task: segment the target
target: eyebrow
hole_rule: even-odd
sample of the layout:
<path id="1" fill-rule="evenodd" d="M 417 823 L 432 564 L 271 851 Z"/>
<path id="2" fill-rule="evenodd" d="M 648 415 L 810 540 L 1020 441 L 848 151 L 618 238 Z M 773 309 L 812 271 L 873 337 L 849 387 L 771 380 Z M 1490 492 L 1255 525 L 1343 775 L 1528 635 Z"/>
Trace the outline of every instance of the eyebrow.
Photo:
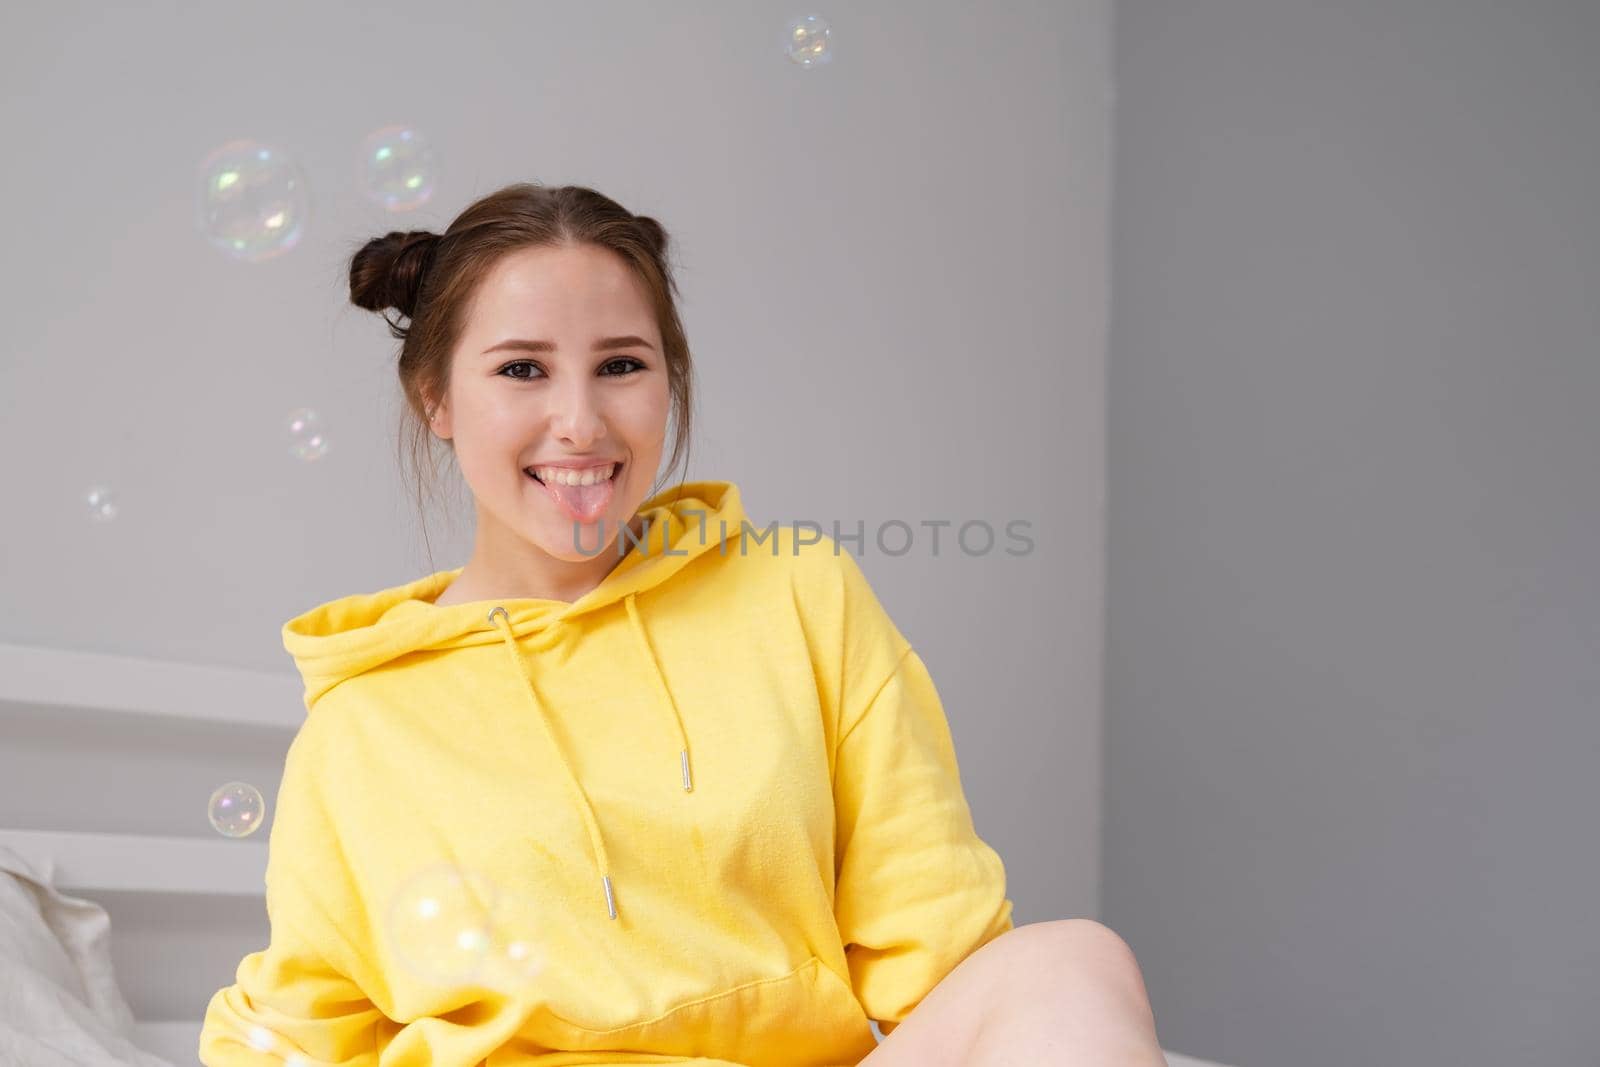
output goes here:
<path id="1" fill-rule="evenodd" d="M 500 342 L 484 350 L 484 354 L 504 349 L 520 350 L 531 352 L 552 352 L 557 349 L 553 341 L 512 338 Z M 639 346 L 654 351 L 654 347 L 642 338 L 632 335 L 624 335 L 597 340 L 592 347 L 592 351 Z"/>

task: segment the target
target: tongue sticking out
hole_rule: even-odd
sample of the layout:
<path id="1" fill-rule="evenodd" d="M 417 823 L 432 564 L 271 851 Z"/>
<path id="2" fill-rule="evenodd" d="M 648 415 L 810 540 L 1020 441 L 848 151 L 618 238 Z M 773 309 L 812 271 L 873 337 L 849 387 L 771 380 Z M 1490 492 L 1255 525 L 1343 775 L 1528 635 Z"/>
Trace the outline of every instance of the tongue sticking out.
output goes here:
<path id="1" fill-rule="evenodd" d="M 590 485 L 569 485 L 547 482 L 542 483 L 546 491 L 550 493 L 569 518 L 582 522 L 592 522 L 610 503 L 613 494 L 616 479 L 614 474 L 610 479 Z"/>

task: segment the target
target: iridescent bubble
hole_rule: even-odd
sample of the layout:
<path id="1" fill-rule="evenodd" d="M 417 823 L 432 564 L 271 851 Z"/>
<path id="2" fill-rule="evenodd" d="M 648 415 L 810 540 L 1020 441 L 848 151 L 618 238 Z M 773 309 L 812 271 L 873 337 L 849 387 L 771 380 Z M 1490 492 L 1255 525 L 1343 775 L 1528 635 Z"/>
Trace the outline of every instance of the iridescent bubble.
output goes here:
<path id="1" fill-rule="evenodd" d="M 319 459 L 328 452 L 329 443 L 322 430 L 320 416 L 311 408 L 299 408 L 289 413 L 287 421 L 287 431 L 290 442 L 290 454 L 302 460 L 309 461 Z"/>
<path id="2" fill-rule="evenodd" d="M 287 1067 L 336 1067 L 332 1064 L 313 1059 L 301 1052 L 292 1049 L 292 1042 L 270 1028 L 256 1023 L 244 1024 L 244 1042 L 253 1050 L 271 1055 L 274 1062 L 280 1062 Z"/>
<path id="3" fill-rule="evenodd" d="M 787 27 L 785 35 L 785 50 L 790 60 L 806 68 L 827 64 L 831 61 L 832 53 L 829 46 L 830 28 L 828 22 L 816 15 L 807 15 L 791 21 Z"/>
<path id="4" fill-rule="evenodd" d="M 256 788 L 246 782 L 232 781 L 217 788 L 210 797 L 208 808 L 208 816 L 214 828 L 223 835 L 236 838 L 248 836 L 259 828 L 263 821 L 265 805 L 262 795 Z"/>
<path id="5" fill-rule="evenodd" d="M 501 895 L 491 916 L 491 941 L 488 958 L 492 965 L 485 982 L 511 995 L 529 986 L 544 970 L 546 961 L 543 936 L 539 926 L 541 911 L 533 897 L 519 892 L 508 892 Z"/>
<path id="6" fill-rule="evenodd" d="M 387 928 L 402 962 L 417 978 L 447 986 L 474 981 L 494 948 L 493 917 L 497 904 L 498 891 L 486 878 L 448 863 L 437 863 L 413 875 L 395 893 L 387 912 Z"/>
<path id="7" fill-rule="evenodd" d="M 361 186 L 369 198 L 390 211 L 403 212 L 417 209 L 431 198 L 437 177 L 437 165 L 434 151 L 422 135 L 410 127 L 394 125 L 381 128 L 369 134 L 361 144 Z"/>
<path id="8" fill-rule="evenodd" d="M 309 214 L 308 186 L 298 165 L 282 151 L 258 142 L 237 139 L 211 152 L 199 166 L 198 226 L 212 244 L 234 258 L 255 263 L 289 251 L 299 241 Z"/>
<path id="9" fill-rule="evenodd" d="M 118 506 L 109 487 L 102 485 L 93 485 L 86 491 L 85 498 L 91 518 L 98 522 L 109 522 L 118 515 Z"/>

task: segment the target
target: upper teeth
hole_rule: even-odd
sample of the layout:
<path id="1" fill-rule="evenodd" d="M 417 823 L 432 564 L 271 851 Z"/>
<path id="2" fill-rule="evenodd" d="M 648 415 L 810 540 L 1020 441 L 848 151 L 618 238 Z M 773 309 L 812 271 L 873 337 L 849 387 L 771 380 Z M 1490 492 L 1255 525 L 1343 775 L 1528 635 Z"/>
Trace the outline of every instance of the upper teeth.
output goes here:
<path id="1" fill-rule="evenodd" d="M 617 464 L 613 463 L 602 466 L 583 470 L 560 467 L 536 467 L 532 469 L 539 479 L 546 482 L 569 485 L 588 485 L 607 480 L 614 474 Z"/>

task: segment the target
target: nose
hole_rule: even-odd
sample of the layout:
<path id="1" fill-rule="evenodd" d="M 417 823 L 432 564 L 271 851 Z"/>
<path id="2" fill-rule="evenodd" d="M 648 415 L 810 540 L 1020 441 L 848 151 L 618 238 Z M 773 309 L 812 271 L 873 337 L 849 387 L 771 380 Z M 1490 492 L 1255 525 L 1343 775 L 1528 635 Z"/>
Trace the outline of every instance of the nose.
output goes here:
<path id="1" fill-rule="evenodd" d="M 576 450 L 585 450 L 596 440 L 604 437 L 607 431 L 602 403 L 588 380 L 578 380 L 567 383 L 552 395 L 551 427 L 552 433 Z"/>

